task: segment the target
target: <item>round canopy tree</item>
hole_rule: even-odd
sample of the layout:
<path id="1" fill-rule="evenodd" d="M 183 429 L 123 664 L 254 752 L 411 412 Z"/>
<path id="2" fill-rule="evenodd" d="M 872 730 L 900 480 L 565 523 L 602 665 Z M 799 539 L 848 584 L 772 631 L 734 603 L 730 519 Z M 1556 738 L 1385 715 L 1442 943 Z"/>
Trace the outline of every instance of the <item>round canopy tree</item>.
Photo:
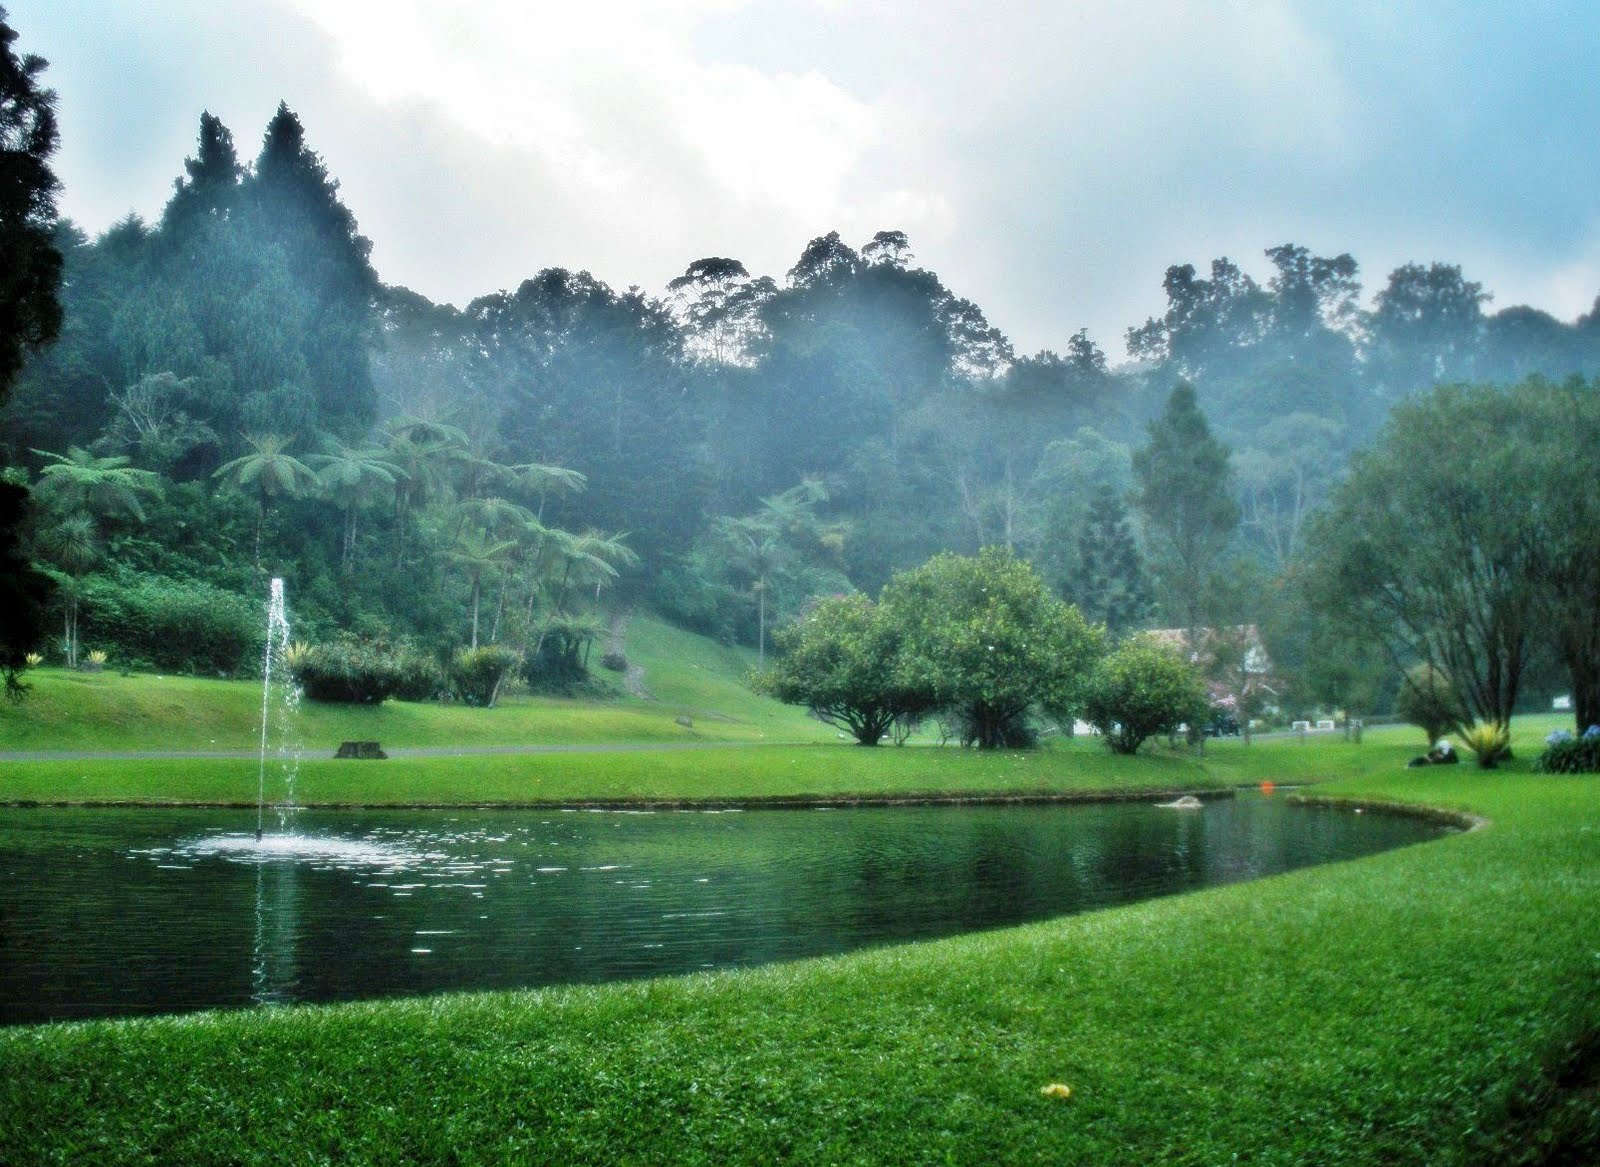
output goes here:
<path id="1" fill-rule="evenodd" d="M 984 749 L 1026 744 L 1032 739 L 1027 718 L 1034 709 L 1060 721 L 1080 707 L 1083 683 L 1101 649 L 1104 631 L 1087 623 L 1077 609 L 1054 598 L 1032 567 L 1002 548 L 986 548 L 976 558 L 942 553 L 915 570 L 899 574 L 884 587 L 880 601 L 886 617 L 902 633 L 904 650 L 899 671 L 904 686 L 928 692 L 937 707 L 950 711 L 961 721 L 964 739 Z"/>
<path id="2" fill-rule="evenodd" d="M 1205 686 L 1197 671 L 1171 648 L 1147 638 L 1135 637 L 1125 642 L 1097 664 L 1088 682 L 1085 703 L 1086 717 L 1103 734 L 1106 745 L 1116 753 L 1133 754 L 1150 736 L 1173 732 L 1186 721 L 1192 723 L 1202 715 L 1208 701 Z"/>
<path id="3" fill-rule="evenodd" d="M 869 597 L 853 594 L 825 598 L 816 602 L 804 615 L 775 634 L 776 657 L 770 667 L 755 675 L 754 688 L 787 703 L 806 705 L 820 720 L 849 732 L 862 746 L 876 746 L 898 721 L 903 724 L 929 710 L 932 693 L 907 682 L 902 669 L 902 634 Z"/>

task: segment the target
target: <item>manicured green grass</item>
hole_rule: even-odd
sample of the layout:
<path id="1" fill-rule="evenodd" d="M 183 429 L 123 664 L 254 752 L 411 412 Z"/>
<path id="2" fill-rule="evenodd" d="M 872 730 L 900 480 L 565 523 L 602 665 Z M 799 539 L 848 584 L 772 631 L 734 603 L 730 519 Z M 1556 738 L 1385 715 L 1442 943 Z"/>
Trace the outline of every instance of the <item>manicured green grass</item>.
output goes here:
<path id="1" fill-rule="evenodd" d="M 805 746 L 735 746 L 700 749 L 653 749 L 349 761 L 321 758 L 301 763 L 293 798 L 299 805 L 358 804 L 362 805 L 534 803 L 916 797 L 962 795 L 1053 796 L 1138 789 L 1199 789 L 1221 785 L 1192 758 L 1119 758 L 1093 747 L 985 754 L 951 748 L 870 749 L 828 744 Z M 0 771 L 0 802 L 255 803 L 259 773 L 256 761 L 178 759 L 13 762 Z M 281 778 L 269 768 L 268 798 L 281 798 Z"/>
<path id="2" fill-rule="evenodd" d="M 1600 1024 L 1600 780 L 1502 772 L 1400 769 L 1382 766 L 1318 790 L 1464 808 L 1493 820 L 1479 831 L 1362 860 L 1020 928 L 756 970 L 622 985 L 14 1029 L 0 1033 L 0 1160 L 9 1162 L 500 1163 L 946 1162 L 1372 1164 L 1593 1161 L 1600 1148 L 1596 1079 Z M 1252 763 L 1292 775 L 1311 746 L 1257 742 Z M 1053 1081 L 1072 1087 L 1066 1101 L 1040 1094 Z M 879 764 L 910 752 L 856 752 Z M 1235 747 L 1207 750 L 1210 765 Z"/>
<path id="3" fill-rule="evenodd" d="M 373 708 L 303 702 L 297 721 L 297 733 L 308 746 L 331 751 L 343 740 L 378 740 L 386 746 L 509 745 L 560 743 L 715 741 L 832 741 L 835 733 L 795 708 L 755 695 L 743 683 L 754 654 L 724 648 L 641 614 L 630 622 L 628 652 L 645 670 L 645 683 L 657 700 L 616 699 L 587 701 L 508 695 L 492 710 L 392 700 Z M 47 668 L 28 672 L 33 690 L 23 705 L 0 704 L 0 751 L 251 750 L 259 745 L 261 716 L 260 683 L 170 676 L 94 674 Z M 690 728 L 677 723 L 680 716 L 692 720 Z"/>

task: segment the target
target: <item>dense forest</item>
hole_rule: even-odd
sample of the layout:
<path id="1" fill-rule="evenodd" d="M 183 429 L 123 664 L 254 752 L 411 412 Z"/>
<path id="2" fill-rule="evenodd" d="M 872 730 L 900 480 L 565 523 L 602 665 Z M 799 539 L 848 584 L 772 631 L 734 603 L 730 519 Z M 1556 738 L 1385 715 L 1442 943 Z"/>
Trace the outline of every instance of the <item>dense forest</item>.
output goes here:
<path id="1" fill-rule="evenodd" d="M 716 637 L 765 648 L 771 628 L 822 594 L 870 592 L 941 551 L 1003 546 L 1030 562 L 1055 591 L 1111 630 L 1259 623 L 1287 669 L 1305 661 L 1316 632 L 1293 587 L 1311 521 L 1398 404 L 1438 383 L 1518 381 L 1600 373 L 1600 309 L 1568 323 L 1527 305 L 1490 310 L 1491 295 L 1447 261 L 1402 265 L 1368 297 L 1355 259 L 1286 244 L 1265 250 L 1262 281 L 1228 258 L 1165 271 L 1165 312 L 1126 331 L 1127 362 L 1113 366 L 1088 333 L 1064 321 L 1062 348 L 1021 355 L 982 310 L 921 265 L 904 233 L 886 229 L 855 246 L 831 232 L 812 240 L 782 276 L 752 273 L 734 257 L 697 257 L 660 293 L 609 287 L 586 272 L 550 268 L 458 308 L 379 281 L 357 221 L 293 111 L 280 105 L 253 161 L 242 160 L 230 130 L 208 113 L 158 222 L 131 215 L 94 239 L 63 219 L 54 240 L 64 260 L 59 338 L 26 361 L 0 419 L 0 453 L 37 502 L 26 546 L 53 578 L 60 651 L 108 650 L 116 663 L 227 672 L 243 669 L 268 575 L 286 578 L 299 632 L 310 639 L 406 644 L 427 656 L 498 643 L 519 654 L 534 685 L 579 684 L 609 607 L 638 601 Z"/>

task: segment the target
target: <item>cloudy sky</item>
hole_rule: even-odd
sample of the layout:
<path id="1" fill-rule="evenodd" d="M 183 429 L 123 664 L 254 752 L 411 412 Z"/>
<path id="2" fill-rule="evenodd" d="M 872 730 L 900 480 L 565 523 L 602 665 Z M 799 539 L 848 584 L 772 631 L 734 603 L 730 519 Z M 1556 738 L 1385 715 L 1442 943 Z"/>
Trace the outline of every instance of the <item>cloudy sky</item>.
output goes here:
<path id="1" fill-rule="evenodd" d="M 4 0 L 23 49 L 45 55 L 60 100 L 62 211 L 95 233 L 129 212 L 157 216 L 207 109 L 224 119 L 248 161 L 280 98 L 296 110 L 369 239 L 381 278 L 458 305 L 551 266 L 585 268 L 612 284 L 658 291 L 696 257 L 727 254 L 780 279 L 808 239 L 834 229 L 856 245 L 884 227 L 907 231 L 918 260 L 983 308 L 1023 351 L 1060 347 L 1079 326 L 1117 356 L 1125 329 L 1162 310 L 1164 268 L 1226 255 L 1262 276 L 1264 249 L 1287 241 L 1358 258 L 1370 294 L 1403 261 L 1453 261 L 1495 294 L 1494 308 L 1528 302 L 1570 320 L 1600 292 L 1600 4 L 1421 0 L 1148 0 L 1030 3 L 1001 0 L 523 0 Z"/>

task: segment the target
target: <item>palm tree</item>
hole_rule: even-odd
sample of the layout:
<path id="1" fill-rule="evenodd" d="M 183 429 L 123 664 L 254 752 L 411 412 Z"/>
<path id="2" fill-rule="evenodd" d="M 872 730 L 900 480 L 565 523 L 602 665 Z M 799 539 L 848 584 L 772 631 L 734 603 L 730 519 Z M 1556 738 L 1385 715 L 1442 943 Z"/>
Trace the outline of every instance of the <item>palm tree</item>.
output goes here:
<path id="1" fill-rule="evenodd" d="M 588 478 L 580 472 L 559 466 L 537 463 L 526 463 L 504 467 L 514 485 L 538 498 L 537 517 L 542 520 L 548 496 L 552 493 L 580 494 L 586 487 Z"/>
<path id="2" fill-rule="evenodd" d="M 486 572 L 497 569 L 507 562 L 517 543 L 511 539 L 497 539 L 484 528 L 470 526 L 461 531 L 448 554 L 453 561 L 464 568 L 468 575 L 471 587 L 471 649 L 478 648 L 479 615 L 483 576 Z"/>
<path id="3" fill-rule="evenodd" d="M 152 471 L 132 468 L 126 456 L 101 457 L 73 445 L 65 455 L 33 450 L 51 463 L 42 468 L 38 494 L 51 516 L 39 541 L 42 554 L 60 570 L 55 575 L 64 597 L 65 649 L 69 668 L 77 665 L 79 608 L 83 590 L 83 576 L 102 558 L 102 524 L 115 518 L 129 518 L 142 523 L 146 517 L 139 496 L 159 492 L 160 477 Z"/>
<path id="4" fill-rule="evenodd" d="M 40 551 L 61 570 L 53 573 L 64 599 L 64 648 L 68 667 L 76 667 L 78 660 L 78 626 L 79 606 L 82 594 L 82 578 L 101 556 L 94 519 L 85 511 L 78 511 L 48 526 L 40 538 Z"/>
<path id="5" fill-rule="evenodd" d="M 35 449 L 34 453 L 52 462 L 40 470 L 40 498 L 63 514 L 84 511 L 97 519 L 126 515 L 142 523 L 145 517 L 139 495 L 159 491 L 159 476 L 153 471 L 132 468 L 127 456 L 99 457 L 80 447 L 71 446 L 65 456 Z"/>
<path id="6" fill-rule="evenodd" d="M 410 417 L 394 418 L 384 426 L 387 460 L 397 466 L 400 472 L 395 483 L 395 510 L 398 529 L 396 544 L 396 562 L 403 560 L 407 522 L 414 509 L 449 486 L 451 469 L 467 457 L 468 438 L 465 432 L 454 426 Z"/>
<path id="7" fill-rule="evenodd" d="M 586 589 L 590 585 L 603 586 L 619 577 L 621 569 L 639 563 L 639 556 L 625 544 L 626 532 L 610 536 L 592 529 L 580 535 L 552 530 L 548 533 L 554 537 L 549 545 L 553 567 L 560 567 L 560 576 L 550 593 L 551 607 L 556 614 L 566 614 L 568 596 L 576 589 Z"/>
<path id="8" fill-rule="evenodd" d="M 307 456 L 306 462 L 315 467 L 319 484 L 343 508 L 344 520 L 341 555 L 341 571 L 348 576 L 353 565 L 358 509 L 379 487 L 394 485 L 405 473 L 400 467 L 384 457 L 385 451 L 375 448 L 357 449 L 333 440 L 330 453 Z"/>
<path id="9" fill-rule="evenodd" d="M 499 497 L 467 498 L 455 506 L 453 542 L 458 546 L 475 530 L 482 541 L 508 542 L 509 546 L 495 566 L 513 568 L 531 529 L 542 530 L 530 511 L 521 505 Z M 511 583 L 512 570 L 507 570 L 502 575 L 490 640 L 497 641 L 507 593 Z M 481 571 L 474 583 L 474 647 L 476 642 L 478 591 L 481 581 Z"/>
<path id="10" fill-rule="evenodd" d="M 724 545 L 732 565 L 751 578 L 751 587 L 758 600 L 758 668 L 764 668 L 767 597 L 771 575 L 789 550 L 777 526 L 765 516 L 749 516 L 741 518 L 724 517 L 717 520 L 714 529 Z"/>
<path id="11" fill-rule="evenodd" d="M 313 469 L 286 452 L 294 438 L 271 433 L 246 436 L 246 441 L 254 452 L 228 462 L 214 471 L 213 476 L 233 484 L 241 490 L 255 489 L 259 506 L 254 555 L 256 569 L 261 569 L 261 542 L 265 519 L 273 498 L 281 494 L 296 496 L 315 486 L 318 480 Z"/>

